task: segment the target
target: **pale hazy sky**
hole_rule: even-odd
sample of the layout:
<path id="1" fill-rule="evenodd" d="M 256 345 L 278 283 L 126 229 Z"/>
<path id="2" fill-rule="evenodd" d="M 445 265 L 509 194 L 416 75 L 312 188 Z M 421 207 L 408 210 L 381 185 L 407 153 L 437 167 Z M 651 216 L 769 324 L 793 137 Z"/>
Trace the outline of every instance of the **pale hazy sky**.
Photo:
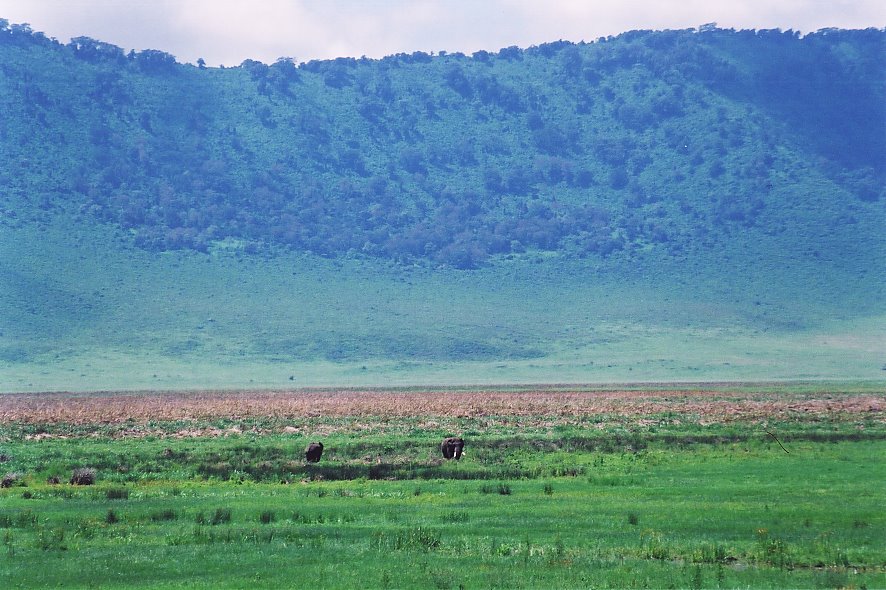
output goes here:
<path id="1" fill-rule="evenodd" d="M 886 0 L 329 0 L 0 0 L 0 17 L 15 23 L 29 23 L 33 29 L 66 43 L 71 37 L 85 35 L 129 49 L 163 49 L 183 62 L 194 62 L 202 56 L 209 65 L 235 66 L 247 58 L 270 62 L 283 55 L 301 61 L 346 56 L 375 58 L 400 52 L 497 50 L 512 45 L 523 47 L 555 40 L 586 41 L 634 29 L 689 28 L 714 21 L 724 28 L 780 28 L 809 32 L 828 27 L 853 28 L 886 27 Z"/>

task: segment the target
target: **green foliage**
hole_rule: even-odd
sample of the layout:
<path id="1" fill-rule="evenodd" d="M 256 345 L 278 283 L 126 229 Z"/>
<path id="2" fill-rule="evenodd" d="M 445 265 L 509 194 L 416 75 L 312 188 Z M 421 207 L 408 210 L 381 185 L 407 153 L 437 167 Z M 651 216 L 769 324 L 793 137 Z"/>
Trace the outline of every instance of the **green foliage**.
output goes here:
<path id="1" fill-rule="evenodd" d="M 635 483 L 617 487 L 601 486 L 583 477 L 559 477 L 545 482 L 558 490 L 553 498 L 539 482 L 505 478 L 494 484 L 445 478 L 423 481 L 419 496 L 412 481 L 363 479 L 292 484 L 194 480 L 175 464 L 189 462 L 198 446 L 237 448 L 221 440 L 177 440 L 166 437 L 132 443 L 146 455 L 173 448 L 160 480 L 132 484 L 125 508 L 99 491 L 71 486 L 72 497 L 56 496 L 51 486 L 35 482 L 33 499 L 25 501 L 13 490 L 0 490 L 0 536 L 5 550 L 0 555 L 0 585 L 35 588 L 76 585 L 84 579 L 101 586 L 126 586 L 149 583 L 153 587 L 259 587 L 302 586 L 342 588 L 378 584 L 394 587 L 584 587 L 594 586 L 757 587 L 879 587 L 883 585 L 882 509 L 883 440 L 802 440 L 794 436 L 790 456 L 764 438 L 710 441 L 685 446 L 673 438 L 649 438 L 644 451 L 573 449 L 573 463 L 592 466 L 599 478 L 636 475 Z M 28 471 L 61 453 L 88 454 L 94 445 L 127 444 L 125 440 L 90 437 L 19 442 L 9 448 Z M 496 455 L 468 454 L 460 463 L 505 461 L 516 450 L 503 448 L 493 432 L 475 434 L 470 448 L 496 449 Z M 391 444 L 384 434 L 363 433 L 340 438 L 334 449 Z M 517 452 L 530 463 L 547 463 L 556 451 L 528 444 Z M 252 444 L 271 448 L 280 443 L 270 436 L 250 436 Z M 680 424 L 686 437 L 700 434 L 709 427 Z M 836 420 L 825 427 L 848 432 L 853 426 Z M 374 428 L 393 428 L 389 422 L 371 419 Z M 437 438 L 429 433 L 423 441 L 429 445 Z M 513 494 L 498 494 L 503 485 Z"/>
<path id="2" fill-rule="evenodd" d="M 735 231 L 776 237 L 786 225 L 882 215 L 886 119 L 883 115 L 882 31 L 822 31 L 801 37 L 790 31 L 635 31 L 589 44 L 561 42 L 473 55 L 400 54 L 379 60 L 340 59 L 296 64 L 286 57 L 269 66 L 249 59 L 236 68 L 207 68 L 178 64 L 167 52 L 146 50 L 125 56 L 119 47 L 82 36 L 64 46 L 21 28 L 7 30 L 0 48 L 4 124 L 0 147 L 9 166 L 0 175 L 7 190 L 7 205 L 23 217 L 43 218 L 62 206 L 75 207 L 83 216 L 117 224 L 140 246 L 150 250 L 209 249 L 232 239 L 251 252 L 288 248 L 333 257 L 355 255 L 473 268 L 494 257 L 536 250 L 561 252 L 569 257 L 629 256 L 652 249 L 670 256 L 722 244 Z"/>
<path id="3" fill-rule="evenodd" d="M 167 509 L 160 510 L 152 513 L 150 519 L 155 522 L 159 522 L 176 520 L 178 516 L 177 512 L 173 509 Z"/>
<path id="4" fill-rule="evenodd" d="M 820 378 L 883 378 L 882 340 L 886 278 L 884 220 L 882 31 L 824 31 L 799 38 L 791 33 L 717 30 L 634 32 L 588 44 L 562 42 L 492 53 L 394 56 L 381 60 L 259 64 L 220 69 L 175 64 L 158 52 L 130 53 L 100 41 L 79 37 L 64 47 L 22 25 L 3 26 L 0 49 L 0 391 L 355 385 Z M 227 460 L 206 460 L 199 477 L 263 479 L 270 475 L 244 472 Z M 70 471 L 45 474 L 67 482 Z"/>
<path id="5" fill-rule="evenodd" d="M 375 531 L 371 535 L 368 547 L 380 551 L 427 551 L 439 549 L 441 545 L 441 536 L 439 531 L 422 527 L 416 527 L 411 529 L 390 531 Z"/>
<path id="6" fill-rule="evenodd" d="M 110 500 L 121 499 L 129 499 L 129 488 L 112 488 L 107 490 L 106 491 L 106 498 Z"/>
<path id="7" fill-rule="evenodd" d="M 230 523 L 231 519 L 231 510 L 228 508 L 216 508 L 208 524 L 214 525 L 218 525 L 223 524 Z"/>
<path id="8" fill-rule="evenodd" d="M 510 495 L 512 492 L 510 485 L 504 483 L 500 483 L 496 485 L 483 484 L 480 489 L 481 494 L 490 494 L 497 493 L 501 495 Z"/>

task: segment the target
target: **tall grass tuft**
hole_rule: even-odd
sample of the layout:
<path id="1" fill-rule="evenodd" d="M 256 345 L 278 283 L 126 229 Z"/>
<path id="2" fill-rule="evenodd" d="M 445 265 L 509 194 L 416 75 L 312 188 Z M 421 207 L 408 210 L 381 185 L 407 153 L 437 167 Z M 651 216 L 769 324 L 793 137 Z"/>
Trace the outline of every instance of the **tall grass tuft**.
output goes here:
<path id="1" fill-rule="evenodd" d="M 372 533 L 370 539 L 370 548 L 379 550 L 420 551 L 427 551 L 439 549 L 443 543 L 439 531 L 420 526 L 393 532 L 382 530 L 377 530 Z"/>
<path id="2" fill-rule="evenodd" d="M 448 523 L 463 523 L 469 521 L 469 513 L 466 511 L 456 512 L 458 511 L 454 511 L 446 513 L 442 517 L 442 521 Z"/>
<path id="3" fill-rule="evenodd" d="M 231 510 L 226 508 L 217 508 L 213 514 L 210 520 L 210 525 L 216 525 L 228 523 L 231 521 Z"/>
<path id="4" fill-rule="evenodd" d="M 50 529 L 46 527 L 39 527 L 35 541 L 36 548 L 46 551 L 52 550 L 63 551 L 68 549 L 65 539 L 65 530 L 62 528 L 54 528 Z"/>
<path id="5" fill-rule="evenodd" d="M 15 552 L 14 537 L 11 531 L 8 530 L 4 532 L 3 539 L 3 544 L 6 548 L 7 557 L 11 558 L 15 556 Z"/>
<path id="6" fill-rule="evenodd" d="M 106 497 L 108 500 L 129 499 L 129 490 L 126 488 L 113 488 L 106 490 Z"/>
<path id="7" fill-rule="evenodd" d="M 151 521 L 156 522 L 171 521 L 177 519 L 177 514 L 174 510 L 170 509 L 165 509 L 152 513 L 150 516 Z"/>
<path id="8" fill-rule="evenodd" d="M 502 482 L 496 485 L 488 484 L 483 484 L 480 489 L 480 493 L 485 494 L 492 494 L 497 493 L 501 495 L 511 495 L 512 491 L 510 486 L 507 484 Z"/>
<path id="9" fill-rule="evenodd" d="M 699 553 L 696 557 L 697 560 L 703 563 L 717 563 L 722 564 L 726 562 L 727 556 L 727 552 L 725 547 L 719 544 L 705 544 L 700 547 Z"/>
<path id="10" fill-rule="evenodd" d="M 38 516 L 30 510 L 26 510 L 19 513 L 16 517 L 14 521 L 14 526 L 18 528 L 28 528 L 33 526 L 38 523 Z"/>

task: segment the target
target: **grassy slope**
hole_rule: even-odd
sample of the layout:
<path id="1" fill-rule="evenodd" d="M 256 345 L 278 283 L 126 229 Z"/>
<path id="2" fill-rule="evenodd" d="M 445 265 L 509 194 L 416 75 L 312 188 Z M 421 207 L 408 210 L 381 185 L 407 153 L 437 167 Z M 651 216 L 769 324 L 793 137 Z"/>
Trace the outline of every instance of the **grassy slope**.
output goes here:
<path id="1" fill-rule="evenodd" d="M 884 322 L 882 284 L 851 267 L 785 266 L 779 273 L 751 263 L 715 273 L 708 265 L 637 259 L 607 265 L 542 257 L 500 262 L 476 271 L 398 267 L 380 262 L 324 259 L 297 254 L 268 258 L 174 252 L 157 255 L 123 247 L 106 227 L 86 224 L 74 231 L 49 224 L 23 224 L 0 233 L 0 296 L 4 310 L 0 323 L 0 390 L 147 388 L 378 384 L 824 378 L 882 378 Z"/>

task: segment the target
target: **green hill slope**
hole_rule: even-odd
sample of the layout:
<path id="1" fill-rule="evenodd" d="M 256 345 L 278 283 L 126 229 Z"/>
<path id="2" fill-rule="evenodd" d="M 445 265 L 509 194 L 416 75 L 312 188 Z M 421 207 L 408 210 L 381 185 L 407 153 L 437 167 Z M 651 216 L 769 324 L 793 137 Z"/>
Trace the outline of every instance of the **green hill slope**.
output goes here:
<path id="1" fill-rule="evenodd" d="M 802 37 L 790 32 L 721 30 L 634 32 L 588 44 L 555 43 L 488 54 L 397 55 L 385 59 L 263 64 L 247 61 L 234 69 L 184 66 L 162 51 L 131 53 L 85 37 L 64 45 L 0 20 L 0 389 L 125 387 L 661 379 L 882 377 L 886 294 L 886 84 L 883 31 L 824 31 Z"/>

